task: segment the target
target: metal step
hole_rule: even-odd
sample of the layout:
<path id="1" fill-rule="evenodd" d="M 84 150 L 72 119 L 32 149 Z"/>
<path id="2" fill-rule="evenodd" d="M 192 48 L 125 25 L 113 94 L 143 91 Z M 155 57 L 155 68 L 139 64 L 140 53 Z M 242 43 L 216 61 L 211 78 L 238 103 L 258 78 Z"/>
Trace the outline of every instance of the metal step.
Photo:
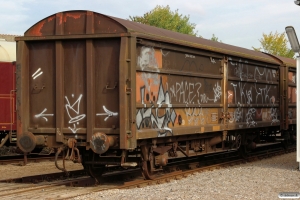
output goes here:
<path id="1" fill-rule="evenodd" d="M 17 133 L 15 132 L 10 132 L 9 136 L 10 135 L 9 137 L 10 141 L 10 143 L 16 143 L 17 141 Z"/>

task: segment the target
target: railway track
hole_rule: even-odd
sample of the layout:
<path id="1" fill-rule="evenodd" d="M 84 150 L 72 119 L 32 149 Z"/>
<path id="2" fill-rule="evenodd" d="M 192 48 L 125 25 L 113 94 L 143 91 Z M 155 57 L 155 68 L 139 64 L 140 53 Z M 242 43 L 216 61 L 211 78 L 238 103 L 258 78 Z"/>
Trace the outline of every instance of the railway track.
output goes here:
<path id="1" fill-rule="evenodd" d="M 22 165 L 22 166 L 27 164 L 28 163 L 47 161 L 54 161 L 55 157 L 54 155 L 32 156 L 26 157 L 23 155 L 18 155 L 14 156 L 1 156 L 0 159 L 0 165 L 15 164 Z"/>
<path id="2" fill-rule="evenodd" d="M 33 163 L 45 161 L 54 161 L 55 159 L 55 154 L 52 148 L 44 148 L 41 150 L 37 150 L 28 154 L 23 154 L 18 153 L 8 154 L 6 156 L 5 152 L 1 152 L 5 154 L 1 154 L 0 157 L 0 165 L 15 164 L 23 166 L 27 164 L 28 163 Z M 61 157 L 62 156 L 57 157 L 60 159 Z"/>
<path id="3" fill-rule="evenodd" d="M 195 173 L 200 173 L 204 171 L 209 171 L 221 168 L 237 165 L 248 162 L 251 162 L 295 151 L 295 148 L 291 148 L 286 150 L 275 148 L 276 149 L 255 152 L 246 159 L 239 158 L 235 156 L 227 156 L 228 161 L 224 162 L 224 160 L 218 161 L 213 161 L 215 155 L 206 156 L 213 159 L 207 159 L 206 164 L 202 166 L 198 165 L 195 163 L 191 163 L 186 168 L 174 165 L 169 168 L 169 173 L 166 174 L 162 173 L 158 175 L 152 180 L 144 180 L 140 173 L 135 170 L 131 170 L 131 172 L 126 171 L 127 174 L 123 177 L 121 176 L 122 172 L 116 173 L 108 173 L 103 175 L 100 185 L 96 183 L 95 179 L 87 176 L 83 170 L 80 170 L 72 172 L 67 176 L 63 173 L 59 173 L 26 177 L 16 179 L 4 180 L 0 182 L 1 189 L 0 190 L 0 196 L 6 199 L 13 199 L 17 198 L 28 199 L 32 198 L 55 199 L 67 199 L 82 195 L 86 195 L 92 192 L 97 192 L 112 189 L 126 189 L 138 187 L 143 187 L 151 185 L 160 184 L 184 178 Z M 133 177 L 128 181 L 126 177 L 130 176 Z M 219 163 L 212 164 L 212 163 L 217 162 Z"/>
<path id="4" fill-rule="evenodd" d="M 221 168 L 237 165 L 248 162 L 253 162 L 261 159 L 272 158 L 270 157 L 281 155 L 285 153 L 288 153 L 296 151 L 296 147 L 292 147 L 291 149 L 285 150 L 276 148 L 276 149 L 269 150 L 262 152 L 253 153 L 252 155 L 245 159 L 240 158 L 216 164 L 201 167 L 193 169 L 189 169 L 185 171 L 180 171 L 165 175 L 166 176 L 158 177 L 153 180 L 137 180 L 123 183 L 125 184 L 117 189 L 126 189 L 130 188 L 148 186 L 146 185 L 160 184 L 165 182 L 169 182 L 172 180 L 177 180 L 183 178 L 184 178 L 195 173 L 200 173 L 204 171 L 209 171 Z"/>
<path id="5" fill-rule="evenodd" d="M 12 179 L 8 179 L 0 181 L 0 194 L 1 198 L 8 199 L 30 199 L 34 198 L 41 199 L 62 199 L 74 197 L 83 194 L 105 190 L 117 188 L 123 184 L 122 182 L 111 181 L 107 180 L 114 176 L 119 176 L 118 174 L 108 175 L 106 181 L 104 177 L 102 185 L 96 185 L 95 179 L 88 176 L 84 170 L 79 170 L 75 171 L 71 171 L 67 174 L 62 172 L 49 174 L 38 175 L 19 178 Z"/>
<path id="6" fill-rule="evenodd" d="M 4 146 L 0 148 L 0 165 L 15 164 L 21 165 L 22 166 L 27 164 L 28 163 L 47 161 L 54 161 L 55 157 L 55 153 L 53 148 L 48 148 L 36 149 L 30 153 L 25 153 L 21 152 L 21 150 L 14 146 Z"/>

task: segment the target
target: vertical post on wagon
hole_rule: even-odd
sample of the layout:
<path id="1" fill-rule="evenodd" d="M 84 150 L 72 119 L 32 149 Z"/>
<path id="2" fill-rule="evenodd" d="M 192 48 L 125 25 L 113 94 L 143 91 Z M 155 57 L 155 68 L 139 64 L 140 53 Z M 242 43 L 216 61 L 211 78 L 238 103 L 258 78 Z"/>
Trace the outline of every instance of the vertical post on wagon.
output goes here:
<path id="1" fill-rule="evenodd" d="M 300 124 L 300 115 L 299 117 L 300 109 L 300 47 L 298 39 L 295 31 L 293 27 L 292 26 L 288 26 L 285 28 L 292 50 L 296 53 L 298 53 L 297 57 L 296 68 L 296 88 L 297 86 L 296 93 L 297 93 L 296 97 L 297 97 L 296 103 L 297 123 L 298 124 Z M 297 134 L 297 162 L 299 162 L 299 171 L 300 169 L 300 128 L 298 125 L 296 126 Z"/>
<path id="2" fill-rule="evenodd" d="M 297 125 L 300 124 L 300 114 L 299 116 L 300 110 L 300 55 L 298 55 L 297 58 L 296 69 L 299 69 L 296 72 L 296 87 L 297 87 L 296 92 L 297 94 L 296 107 L 297 115 L 296 113 L 297 119 Z M 300 126 L 296 126 L 297 136 L 296 135 L 297 139 L 297 162 L 299 162 L 299 171 L 300 169 Z"/>

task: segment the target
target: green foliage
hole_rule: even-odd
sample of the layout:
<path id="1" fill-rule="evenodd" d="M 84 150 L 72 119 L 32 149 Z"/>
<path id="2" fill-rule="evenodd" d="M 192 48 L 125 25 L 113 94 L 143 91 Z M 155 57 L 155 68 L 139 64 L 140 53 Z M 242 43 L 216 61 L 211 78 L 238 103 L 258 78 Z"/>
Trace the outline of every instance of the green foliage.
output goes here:
<path id="1" fill-rule="evenodd" d="M 170 10 L 170 8 L 168 5 L 165 7 L 161 6 L 157 6 L 152 10 L 146 13 L 142 16 L 129 16 L 130 20 L 136 22 L 153 26 L 161 28 L 178 32 L 191 35 L 197 36 L 197 32 L 194 31 L 196 24 L 192 23 L 189 22 L 189 16 L 182 16 L 184 15 L 178 13 L 178 8 L 175 12 Z"/>
<path id="2" fill-rule="evenodd" d="M 257 51 L 262 51 L 271 54 L 285 57 L 292 58 L 294 57 L 295 53 L 289 48 L 288 47 L 288 41 L 285 36 L 285 33 L 279 33 L 276 31 L 273 35 L 272 31 L 270 34 L 264 34 L 263 32 L 263 38 L 259 40 L 261 44 L 261 47 L 257 48 L 253 47 L 252 48 Z"/>
<path id="3" fill-rule="evenodd" d="M 219 41 L 218 37 L 216 37 L 213 33 L 211 40 L 214 41 L 223 43 L 222 42 L 221 40 Z"/>

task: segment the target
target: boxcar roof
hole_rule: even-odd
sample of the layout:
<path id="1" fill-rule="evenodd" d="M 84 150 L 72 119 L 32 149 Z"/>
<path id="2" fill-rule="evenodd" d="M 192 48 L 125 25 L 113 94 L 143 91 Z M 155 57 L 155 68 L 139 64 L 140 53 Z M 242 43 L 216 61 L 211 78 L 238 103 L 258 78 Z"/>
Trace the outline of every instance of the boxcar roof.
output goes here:
<path id="1" fill-rule="evenodd" d="M 296 67 L 296 60 L 291 58 L 288 58 L 280 56 L 268 54 L 268 55 L 272 56 L 276 59 L 280 61 L 281 63 L 290 67 Z"/>
<path id="2" fill-rule="evenodd" d="M 9 42 L 3 39 L 0 39 L 0 62 L 12 62 L 16 61 L 16 43 L 14 42 Z"/>
<path id="3" fill-rule="evenodd" d="M 146 38 L 163 42 L 172 43 L 190 47 L 200 49 L 221 53 L 230 56 L 234 56 L 261 61 L 274 64 L 279 64 L 267 55 L 260 52 L 230 45 L 201 38 L 164 29 L 151 26 L 122 19 L 101 14 L 96 12 L 75 10 L 76 11 L 68 11 L 57 13 L 42 20 L 34 25 L 25 32 L 25 38 L 17 38 L 17 40 L 26 40 L 26 36 L 66 36 L 66 38 L 71 35 L 104 34 L 135 34 L 137 37 Z"/>

